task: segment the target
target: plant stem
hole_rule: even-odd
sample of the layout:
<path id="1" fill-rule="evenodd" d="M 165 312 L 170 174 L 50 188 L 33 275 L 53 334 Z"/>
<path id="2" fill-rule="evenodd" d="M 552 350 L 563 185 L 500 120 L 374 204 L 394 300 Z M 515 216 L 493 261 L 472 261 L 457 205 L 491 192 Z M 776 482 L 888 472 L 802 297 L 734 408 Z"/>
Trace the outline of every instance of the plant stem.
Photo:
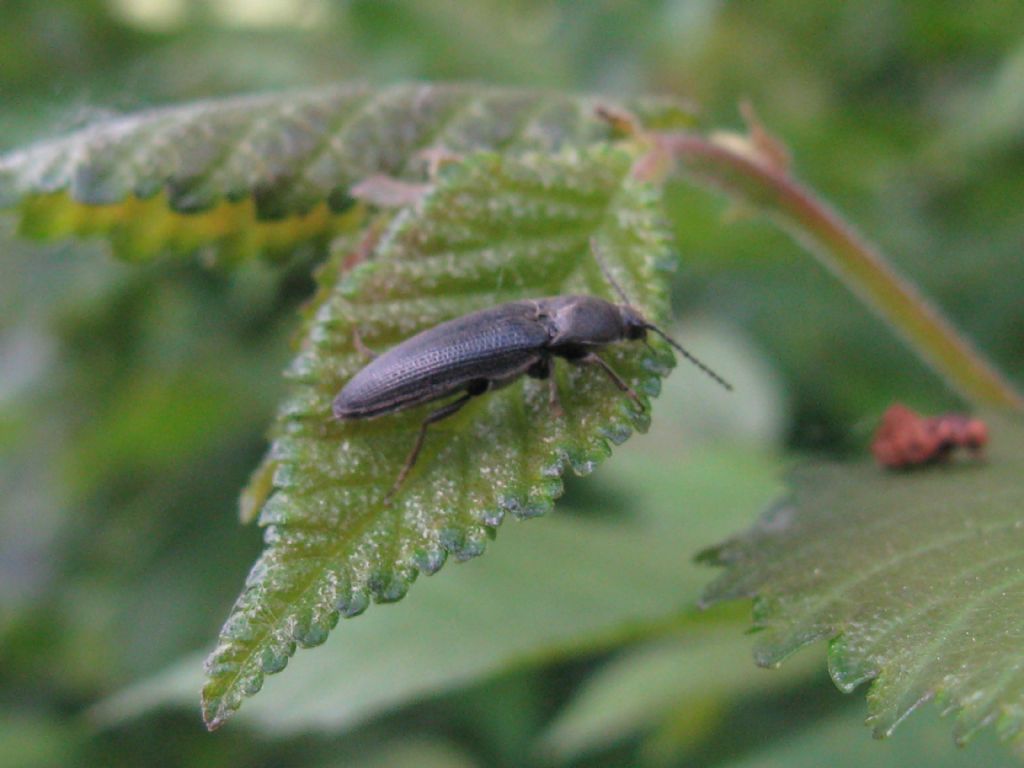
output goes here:
<path id="1" fill-rule="evenodd" d="M 835 274 L 863 301 L 902 335 L 907 344 L 955 390 L 974 404 L 1024 411 L 1024 397 L 904 278 L 887 263 L 880 251 L 861 237 L 837 212 L 792 178 L 775 156 L 759 154 L 756 133 L 751 143 L 736 136 L 737 141 L 721 142 L 690 133 L 653 134 L 653 152 L 636 168 L 639 175 L 654 176 L 668 171 L 668 163 L 674 160 L 683 173 L 704 184 L 722 190 L 741 203 L 764 212 Z"/>

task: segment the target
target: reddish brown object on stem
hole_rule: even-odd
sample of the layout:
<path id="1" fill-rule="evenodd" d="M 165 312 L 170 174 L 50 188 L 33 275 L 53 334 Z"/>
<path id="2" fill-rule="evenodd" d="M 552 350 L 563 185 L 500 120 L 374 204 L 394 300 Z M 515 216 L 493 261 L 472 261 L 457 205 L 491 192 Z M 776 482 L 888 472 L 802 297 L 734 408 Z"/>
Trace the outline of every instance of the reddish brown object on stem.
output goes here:
<path id="1" fill-rule="evenodd" d="M 975 454 L 979 454 L 988 441 L 988 429 L 983 421 L 960 414 L 951 413 L 934 417 L 923 417 L 899 403 L 895 403 L 886 411 L 870 448 L 879 464 L 889 468 L 902 469 L 925 465 L 946 460 L 954 448 L 963 447 Z"/>

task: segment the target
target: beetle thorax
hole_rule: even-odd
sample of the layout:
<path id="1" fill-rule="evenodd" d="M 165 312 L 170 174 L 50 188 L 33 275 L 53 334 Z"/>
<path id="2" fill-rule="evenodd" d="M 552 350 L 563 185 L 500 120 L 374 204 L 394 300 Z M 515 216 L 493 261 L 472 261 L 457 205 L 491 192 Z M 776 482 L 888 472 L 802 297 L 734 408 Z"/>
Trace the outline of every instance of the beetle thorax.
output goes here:
<path id="1" fill-rule="evenodd" d="M 594 296 L 566 296 L 547 300 L 542 307 L 547 315 L 553 331 L 549 346 L 553 347 L 572 346 L 594 347 L 626 339 L 628 330 L 620 306 Z"/>

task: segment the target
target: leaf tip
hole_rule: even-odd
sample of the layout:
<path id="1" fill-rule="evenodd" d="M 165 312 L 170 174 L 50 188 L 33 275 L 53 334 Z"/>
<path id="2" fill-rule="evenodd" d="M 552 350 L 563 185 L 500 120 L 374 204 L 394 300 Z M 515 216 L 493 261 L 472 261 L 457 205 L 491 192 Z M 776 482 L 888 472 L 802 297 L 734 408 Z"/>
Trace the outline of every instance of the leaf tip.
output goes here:
<path id="1" fill-rule="evenodd" d="M 208 711 L 204 706 L 203 713 L 203 718 L 205 726 L 208 732 L 213 732 L 217 730 L 222 726 L 229 716 L 229 714 L 215 714 Z"/>
<path id="2" fill-rule="evenodd" d="M 238 701 L 232 704 L 228 702 L 225 696 L 218 694 L 210 694 L 211 685 L 207 685 L 203 690 L 201 697 L 201 711 L 204 724 L 208 731 L 212 733 L 222 727 L 231 716 L 237 711 L 239 705 Z"/>

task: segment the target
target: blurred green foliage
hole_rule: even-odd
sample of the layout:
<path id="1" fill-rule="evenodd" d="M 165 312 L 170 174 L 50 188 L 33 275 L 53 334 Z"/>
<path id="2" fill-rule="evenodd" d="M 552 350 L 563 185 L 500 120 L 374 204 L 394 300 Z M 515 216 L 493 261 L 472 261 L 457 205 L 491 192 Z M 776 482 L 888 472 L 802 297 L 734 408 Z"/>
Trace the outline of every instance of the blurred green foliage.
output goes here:
<path id="1" fill-rule="evenodd" d="M 346 733 L 275 736 L 241 724 L 211 737 L 204 732 L 195 706 L 99 728 L 88 713 L 95 702 L 209 644 L 259 547 L 258 532 L 236 527 L 235 498 L 264 449 L 263 433 L 284 388 L 280 377 L 316 254 L 303 254 L 286 267 L 249 264 L 226 273 L 187 263 L 134 266 L 113 262 L 102 247 L 80 243 L 42 247 L 14 241 L 8 226 L 0 235 L 0 659 L 0 765 L 481 765 L 546 764 L 540 745 L 556 716 L 607 659 L 604 653 L 513 669 L 396 709 Z M 575 3 L 546 1 L 396 2 L 121 0 L 12 0 L 0 6 L 0 150 L 63 132 L 109 112 L 251 90 L 351 80 L 455 79 L 631 94 L 661 91 L 692 98 L 704 108 L 708 125 L 736 126 L 736 101 L 751 97 L 765 122 L 794 148 L 797 170 L 865 231 L 1018 383 L 1024 381 L 1024 241 L 1024 5 L 997 0 L 971 3 L 877 0 L 856 3 L 669 1 Z M 782 444 L 735 423 L 719 440 L 756 441 L 760 450 L 848 452 L 863 447 L 869 426 L 893 398 L 930 410 L 955 405 L 951 395 L 829 276 L 761 220 L 722 224 L 722 203 L 686 186 L 673 187 L 671 211 L 684 266 L 676 280 L 676 309 L 729 337 L 742 332 L 746 358 L 769 359 L 789 407 L 750 388 L 786 422 Z M 739 689 L 717 701 L 714 714 L 668 707 L 619 744 L 564 764 L 820 765 L 822 753 L 863 761 L 891 759 L 854 724 L 863 710 L 818 681 L 793 687 Z M 987 743 L 957 755 L 944 724 L 922 719 L 894 738 L 922 764 L 972 764 L 1004 754 Z M 627 481 L 610 482 L 597 477 L 570 484 L 565 514 L 643 515 Z M 712 426 L 636 441 L 628 451 L 693 455 Z M 715 541 L 695 534 L 678 542 L 681 559 Z M 674 488 L 684 515 L 688 489 Z M 655 410 L 672 410 L 669 391 Z M 696 597 L 680 591 L 681 607 Z"/>

